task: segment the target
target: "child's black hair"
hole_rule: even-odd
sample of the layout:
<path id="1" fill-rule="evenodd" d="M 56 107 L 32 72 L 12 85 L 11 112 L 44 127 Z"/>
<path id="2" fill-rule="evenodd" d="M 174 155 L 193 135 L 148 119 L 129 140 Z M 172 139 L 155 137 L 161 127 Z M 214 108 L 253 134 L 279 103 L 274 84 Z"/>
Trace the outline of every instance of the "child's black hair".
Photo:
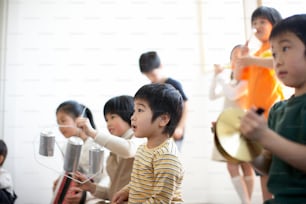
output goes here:
<path id="1" fill-rule="evenodd" d="M 103 112 L 105 118 L 106 114 L 115 114 L 119 115 L 122 119 L 130 125 L 131 125 L 131 117 L 133 113 L 134 109 L 134 101 L 132 96 L 125 95 L 121 95 L 121 96 L 114 97 L 110 99 L 105 103 Z"/>
<path id="2" fill-rule="evenodd" d="M 273 25 L 277 23 L 282 20 L 282 16 L 281 15 L 275 8 L 265 6 L 261 6 L 259 7 L 253 11 L 251 18 L 251 22 L 253 22 L 256 18 L 261 17 L 266 19 Z"/>
<path id="3" fill-rule="evenodd" d="M 8 151 L 6 143 L 1 139 L 0 140 L 0 155 L 3 156 L 3 160 L 0 164 L 0 166 L 2 166 L 7 156 Z"/>
<path id="4" fill-rule="evenodd" d="M 160 59 L 157 53 L 158 52 L 153 51 L 149 51 L 149 52 L 144 53 L 140 56 L 139 63 L 140 71 L 143 73 L 147 73 L 155 69 L 160 67 L 161 64 Z"/>
<path id="5" fill-rule="evenodd" d="M 292 33 L 298 37 L 303 43 L 306 48 L 306 14 L 298 14 L 289 17 L 276 24 L 273 28 L 270 35 L 270 40 L 276 37 L 288 32 Z M 306 54 L 306 49 L 305 51 L 305 56 Z"/>
<path id="6" fill-rule="evenodd" d="M 76 119 L 76 118 L 81 116 L 85 107 L 85 111 L 83 117 L 85 117 L 89 119 L 91 125 L 95 130 L 96 126 L 94 122 L 93 115 L 89 108 L 81 104 L 76 101 L 72 100 L 67 100 L 59 105 L 56 110 L 56 114 L 57 113 L 61 111 L 69 115 L 73 118 Z"/>
<path id="7" fill-rule="evenodd" d="M 181 95 L 173 86 L 169 84 L 154 83 L 152 84 L 148 84 L 141 87 L 135 94 L 134 99 L 139 99 L 147 101 L 149 106 L 153 113 L 152 122 L 158 117 L 164 114 L 169 115 L 170 119 L 169 123 L 166 126 L 163 132 L 169 134 L 169 136 L 172 136 L 181 118 L 182 114 L 183 104 L 183 100 Z"/>

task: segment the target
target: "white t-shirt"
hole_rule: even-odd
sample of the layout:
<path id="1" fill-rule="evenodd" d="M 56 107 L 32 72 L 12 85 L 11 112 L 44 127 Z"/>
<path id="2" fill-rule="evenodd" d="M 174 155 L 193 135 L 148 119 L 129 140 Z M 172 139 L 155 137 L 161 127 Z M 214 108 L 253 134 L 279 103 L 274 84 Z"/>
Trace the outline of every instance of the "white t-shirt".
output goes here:
<path id="1" fill-rule="evenodd" d="M 1 167 L 0 170 L 0 189 L 5 189 L 10 193 L 11 193 L 12 197 L 14 195 L 13 186 L 13 181 L 10 173 L 6 170 Z"/>

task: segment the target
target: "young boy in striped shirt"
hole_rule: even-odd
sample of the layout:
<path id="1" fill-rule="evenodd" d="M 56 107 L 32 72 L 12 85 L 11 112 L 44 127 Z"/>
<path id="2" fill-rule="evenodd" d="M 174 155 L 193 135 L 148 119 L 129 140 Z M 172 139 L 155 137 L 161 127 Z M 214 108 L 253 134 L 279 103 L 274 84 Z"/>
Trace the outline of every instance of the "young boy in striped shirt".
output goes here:
<path id="1" fill-rule="evenodd" d="M 176 145 L 171 137 L 181 117 L 183 106 L 183 101 L 182 97 L 179 93 L 172 85 L 156 83 L 145 85 L 138 90 L 134 97 L 134 112 L 131 118 L 131 122 L 134 133 L 136 137 L 147 137 L 147 143 L 139 147 L 136 154 L 131 175 L 131 180 L 128 185 L 115 194 L 111 203 L 122 203 L 127 200 L 130 203 L 182 203 L 181 187 L 183 176 L 183 169 L 182 164 L 178 156 L 179 152 Z"/>

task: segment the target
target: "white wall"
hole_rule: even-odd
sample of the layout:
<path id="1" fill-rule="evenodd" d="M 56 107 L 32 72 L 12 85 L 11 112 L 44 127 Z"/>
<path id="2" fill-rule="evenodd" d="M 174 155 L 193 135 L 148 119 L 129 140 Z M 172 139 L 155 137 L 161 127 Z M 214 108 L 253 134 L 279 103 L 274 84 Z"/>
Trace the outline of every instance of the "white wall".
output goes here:
<path id="1" fill-rule="evenodd" d="M 305 13 L 305 9 L 306 3 L 305 1 L 301 1 L 283 0 L 262 0 L 262 3 L 263 5 L 272 7 L 278 10 L 281 14 L 283 18 L 296 14 L 300 14 Z"/>
<path id="2" fill-rule="evenodd" d="M 207 21 L 203 21 L 204 34 L 199 32 L 198 1 L 158 1 L 132 0 L 120 1 L 98 0 L 11 0 L 8 6 L 7 48 L 4 81 L 5 85 L 4 114 L 4 138 L 9 147 L 9 154 L 5 166 L 13 175 L 16 191 L 19 197 L 17 203 L 26 203 L 37 204 L 48 203 L 51 197 L 52 182 L 57 177 L 56 173 L 38 164 L 34 158 L 37 149 L 33 149 L 33 142 L 43 128 L 55 124 L 55 109 L 60 102 L 69 99 L 79 100 L 91 108 L 99 128 L 106 131 L 102 111 L 103 104 L 112 96 L 123 94 L 133 95 L 140 86 L 148 82 L 139 72 L 138 59 L 142 52 L 150 50 L 158 51 L 164 65 L 170 76 L 181 81 L 190 102 L 188 123 L 183 155 L 186 173 L 183 191 L 186 202 L 192 203 L 239 203 L 238 198 L 232 187 L 224 164 L 212 162 L 210 156 L 213 143 L 210 131 L 210 122 L 216 118 L 221 108 L 221 101 L 212 102 L 207 99 L 208 87 L 211 77 L 211 64 L 228 58 L 229 49 L 244 36 L 239 31 L 244 32 L 241 24 L 236 22 L 232 32 L 222 29 L 222 22 L 216 15 L 221 7 L 228 13 L 221 13 L 227 16 L 241 7 L 241 1 L 227 1 L 223 4 L 216 4 L 211 1 L 201 1 L 204 13 L 212 21 L 217 20 L 215 24 L 207 24 Z M 209 37 L 203 42 L 210 46 L 205 51 L 205 73 L 200 62 L 199 38 L 205 36 Z M 258 184 L 256 184 L 255 203 L 260 203 Z M 232 23 L 223 18 L 227 24 Z M 214 49 L 213 43 L 219 45 Z"/>

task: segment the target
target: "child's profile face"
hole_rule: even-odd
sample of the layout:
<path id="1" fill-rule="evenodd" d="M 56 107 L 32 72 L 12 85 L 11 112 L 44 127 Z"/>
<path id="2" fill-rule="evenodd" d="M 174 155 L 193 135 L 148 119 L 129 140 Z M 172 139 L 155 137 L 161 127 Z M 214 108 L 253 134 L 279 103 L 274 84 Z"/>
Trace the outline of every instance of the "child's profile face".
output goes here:
<path id="1" fill-rule="evenodd" d="M 68 114 L 62 111 L 58 111 L 56 115 L 58 125 L 60 126 L 59 128 L 60 132 L 64 135 L 65 138 L 68 138 L 72 136 L 77 136 L 78 132 L 74 118 L 72 117 Z"/>
<path id="2" fill-rule="evenodd" d="M 134 112 L 131 118 L 131 122 L 132 128 L 136 137 L 146 137 L 148 138 L 152 136 L 155 132 L 157 128 L 154 126 L 156 126 L 155 122 L 156 121 L 152 122 L 153 113 L 148 104 L 147 101 L 140 99 L 135 99 L 134 102 Z"/>
<path id="3" fill-rule="evenodd" d="M 105 116 L 105 120 L 107 124 L 108 131 L 113 135 L 121 137 L 130 127 L 130 125 L 125 121 L 117 114 L 107 113 Z"/>
<path id="4" fill-rule="evenodd" d="M 262 42 L 265 42 L 269 40 L 269 37 L 272 30 L 273 25 L 272 24 L 270 21 L 263 17 L 256 17 L 252 22 L 252 28 L 256 30 L 255 34 L 256 38 Z"/>
<path id="5" fill-rule="evenodd" d="M 306 66 L 305 47 L 304 43 L 292 32 L 286 32 L 271 39 L 271 46 L 273 55 L 274 67 L 278 78 L 287 86 L 295 88 L 296 91 L 303 90 L 306 92 Z"/>

